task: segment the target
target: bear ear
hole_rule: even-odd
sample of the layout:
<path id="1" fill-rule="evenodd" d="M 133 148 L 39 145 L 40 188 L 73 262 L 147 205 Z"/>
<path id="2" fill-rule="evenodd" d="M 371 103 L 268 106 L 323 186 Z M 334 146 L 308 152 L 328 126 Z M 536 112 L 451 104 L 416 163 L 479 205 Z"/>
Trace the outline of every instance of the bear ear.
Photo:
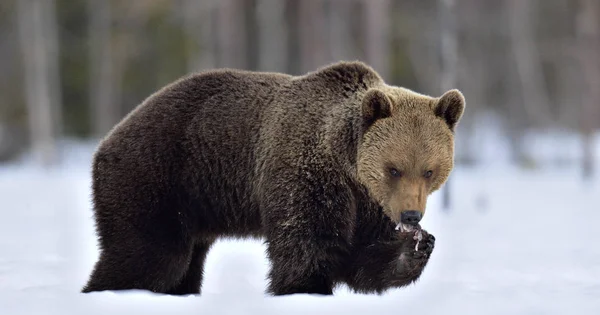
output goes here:
<path id="1" fill-rule="evenodd" d="M 450 130 L 454 131 L 456 126 L 461 118 L 465 107 L 465 99 L 462 93 L 458 89 L 454 89 L 448 91 L 441 96 L 435 105 L 434 111 L 435 115 L 445 120 Z"/>
<path id="2" fill-rule="evenodd" d="M 375 89 L 370 89 L 365 95 L 362 102 L 362 109 L 363 125 L 365 130 L 372 125 L 375 121 L 391 116 L 391 112 L 392 108 L 390 100 L 385 93 L 379 90 Z"/>

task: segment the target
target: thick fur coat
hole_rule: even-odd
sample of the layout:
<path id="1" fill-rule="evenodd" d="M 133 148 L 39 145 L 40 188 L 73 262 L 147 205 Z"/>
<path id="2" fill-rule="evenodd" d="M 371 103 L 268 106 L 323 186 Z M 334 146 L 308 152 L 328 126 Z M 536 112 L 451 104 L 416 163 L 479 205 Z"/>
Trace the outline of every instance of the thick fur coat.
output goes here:
<path id="1" fill-rule="evenodd" d="M 191 75 L 164 88 L 148 98 L 118 124 L 99 145 L 93 160 L 93 203 L 101 253 L 84 291 L 141 289 L 170 294 L 194 294 L 200 292 L 204 262 L 212 243 L 219 237 L 260 237 L 265 239 L 271 264 L 269 292 L 276 295 L 299 293 L 331 294 L 336 284 L 345 283 L 358 292 L 383 292 L 389 288 L 406 286 L 419 278 L 433 249 L 434 237 L 425 232 L 416 252 L 414 234 L 396 232 L 399 211 L 408 208 L 424 212 L 424 197 L 444 183 L 452 168 L 454 127 L 462 114 L 464 100 L 458 91 L 450 91 L 438 99 L 386 85 L 374 70 L 360 62 L 339 62 L 302 76 L 224 69 Z M 430 180 L 421 178 L 414 159 L 431 162 L 438 175 Z M 406 174 L 407 186 L 385 176 L 391 164 Z"/>

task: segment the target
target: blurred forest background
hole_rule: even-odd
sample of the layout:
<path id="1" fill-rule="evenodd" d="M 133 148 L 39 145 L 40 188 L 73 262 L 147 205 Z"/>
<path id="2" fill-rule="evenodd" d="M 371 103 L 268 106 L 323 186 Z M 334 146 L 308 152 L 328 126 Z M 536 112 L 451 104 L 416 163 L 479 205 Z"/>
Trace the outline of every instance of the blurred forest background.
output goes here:
<path id="1" fill-rule="evenodd" d="M 539 158 L 532 156 L 527 136 L 532 134 L 568 133 L 578 139 L 575 147 L 563 148 L 557 141 L 553 156 L 545 157 L 557 163 L 578 165 L 584 177 L 593 174 L 594 134 L 600 127 L 600 1 L 592 0 L 171 0 L 1 0 L 0 8 L 0 162 L 13 160 L 29 151 L 41 165 L 51 165 L 60 161 L 58 145 L 62 139 L 99 139 L 126 114 L 157 89 L 188 73 L 218 67 L 225 67 L 301 74 L 337 60 L 362 60 L 373 66 L 390 83 L 437 96 L 452 88 L 460 88 L 467 98 L 467 111 L 458 131 L 457 164 L 474 165 L 480 162 L 477 153 L 482 140 L 476 135 L 491 122 L 499 126 L 511 161 L 522 167 L 533 167 L 540 163 Z M 578 151 L 573 155 L 562 151 Z"/>

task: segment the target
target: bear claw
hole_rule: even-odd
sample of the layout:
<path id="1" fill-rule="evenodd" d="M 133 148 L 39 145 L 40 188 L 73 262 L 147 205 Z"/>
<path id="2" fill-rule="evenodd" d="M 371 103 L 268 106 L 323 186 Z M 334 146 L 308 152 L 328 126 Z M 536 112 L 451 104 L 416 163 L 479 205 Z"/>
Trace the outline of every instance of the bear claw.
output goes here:
<path id="1" fill-rule="evenodd" d="M 414 233 L 412 237 L 406 237 L 405 239 L 410 249 L 406 248 L 406 249 L 413 254 L 418 253 L 423 253 L 426 255 L 411 255 L 416 258 L 419 257 L 425 257 L 429 256 L 432 252 L 435 246 L 435 237 L 423 230 L 421 230 L 415 233 Z M 415 244 L 413 245 L 409 245 L 408 244 Z"/>

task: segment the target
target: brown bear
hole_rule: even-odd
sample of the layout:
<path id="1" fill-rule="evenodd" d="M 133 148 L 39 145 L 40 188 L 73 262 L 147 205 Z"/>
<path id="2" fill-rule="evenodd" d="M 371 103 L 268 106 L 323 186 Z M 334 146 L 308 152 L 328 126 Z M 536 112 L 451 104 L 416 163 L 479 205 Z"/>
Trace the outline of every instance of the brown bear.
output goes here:
<path id="1" fill-rule="evenodd" d="M 422 95 L 404 88 L 387 85 L 373 69 L 360 62 L 338 62 L 302 76 L 223 69 L 196 74 L 180 79 L 149 97 L 112 130 L 99 145 L 93 160 L 93 204 L 100 249 L 100 257 L 83 292 L 110 290 L 139 289 L 168 294 L 200 294 L 204 262 L 212 243 L 219 238 L 265 238 L 271 264 L 269 294 L 278 295 L 298 293 L 331 294 L 335 285 L 345 283 L 356 292 L 381 293 L 390 288 L 406 286 L 419 278 L 433 249 L 434 237 L 418 227 L 418 223 L 424 213 L 427 196 L 446 181 L 453 167 L 454 131 L 466 105 L 460 91 L 452 90 L 437 98 Z M 416 240 L 419 232 L 424 239 Z"/>

